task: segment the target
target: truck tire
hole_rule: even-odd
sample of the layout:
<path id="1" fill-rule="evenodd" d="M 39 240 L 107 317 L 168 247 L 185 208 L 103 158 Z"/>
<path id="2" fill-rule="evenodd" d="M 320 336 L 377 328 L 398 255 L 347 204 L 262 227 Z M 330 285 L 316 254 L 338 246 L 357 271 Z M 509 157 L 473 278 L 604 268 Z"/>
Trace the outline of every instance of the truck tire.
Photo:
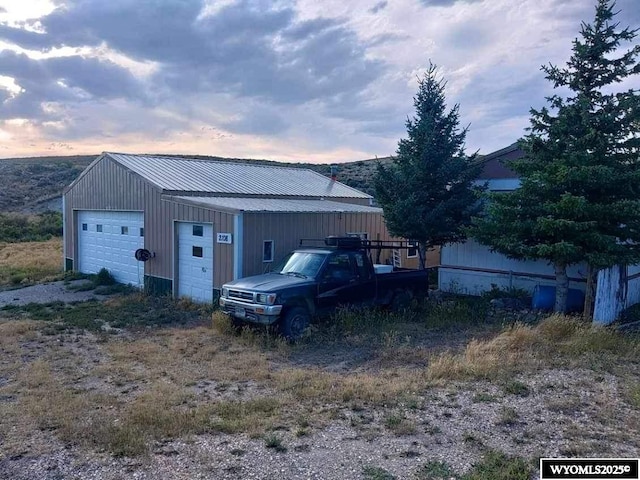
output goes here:
<path id="1" fill-rule="evenodd" d="M 286 313 L 281 322 L 281 332 L 286 339 L 291 340 L 295 340 L 301 337 L 309 326 L 311 318 L 306 308 L 302 307 L 294 307 Z"/>
<path id="2" fill-rule="evenodd" d="M 394 295 L 391 302 L 390 306 L 390 310 L 395 313 L 401 313 L 405 311 L 410 307 L 412 296 L 408 291 L 397 291 Z"/>

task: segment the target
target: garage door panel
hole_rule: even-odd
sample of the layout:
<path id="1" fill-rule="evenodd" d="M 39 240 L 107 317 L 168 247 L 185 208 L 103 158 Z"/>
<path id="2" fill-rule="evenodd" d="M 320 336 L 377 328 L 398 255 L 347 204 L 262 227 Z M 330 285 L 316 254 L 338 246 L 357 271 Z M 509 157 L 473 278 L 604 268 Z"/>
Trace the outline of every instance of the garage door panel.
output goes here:
<path id="1" fill-rule="evenodd" d="M 177 222 L 178 250 L 177 255 L 178 263 L 178 296 L 188 297 L 196 301 L 213 302 L 213 225 L 208 224 L 185 222 Z M 200 247 L 203 257 L 194 256 L 194 247 Z M 194 232 L 202 232 L 202 235 L 194 235 Z"/>
<path id="2" fill-rule="evenodd" d="M 78 211 L 78 255 L 79 271 L 86 273 L 96 273 L 102 268 L 107 268 L 118 282 L 140 286 L 144 284 L 144 265 L 137 261 L 134 256 L 135 250 L 144 247 L 144 237 L 139 236 L 140 228 L 144 225 L 143 212 L 101 211 Z M 123 234 L 122 227 L 127 227 L 127 232 Z M 86 231 L 82 229 L 84 223 L 87 227 Z M 102 231 L 98 231 L 98 225 L 101 226 Z"/>

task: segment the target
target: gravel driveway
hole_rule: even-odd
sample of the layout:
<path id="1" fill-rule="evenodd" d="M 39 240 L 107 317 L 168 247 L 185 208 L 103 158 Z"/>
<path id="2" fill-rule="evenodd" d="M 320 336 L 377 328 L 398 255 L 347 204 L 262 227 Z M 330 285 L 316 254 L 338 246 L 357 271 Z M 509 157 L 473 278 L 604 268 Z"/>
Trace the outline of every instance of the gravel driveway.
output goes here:
<path id="1" fill-rule="evenodd" d="M 69 290 L 68 287 L 72 285 L 86 282 L 86 280 L 77 280 L 66 284 L 62 281 L 55 282 L 30 286 L 12 290 L 0 291 L 0 308 L 9 305 L 25 305 L 31 303 L 48 303 L 56 301 L 70 302 L 85 301 L 93 299 L 103 299 L 104 295 L 97 295 L 92 291 L 83 291 L 77 292 Z"/>

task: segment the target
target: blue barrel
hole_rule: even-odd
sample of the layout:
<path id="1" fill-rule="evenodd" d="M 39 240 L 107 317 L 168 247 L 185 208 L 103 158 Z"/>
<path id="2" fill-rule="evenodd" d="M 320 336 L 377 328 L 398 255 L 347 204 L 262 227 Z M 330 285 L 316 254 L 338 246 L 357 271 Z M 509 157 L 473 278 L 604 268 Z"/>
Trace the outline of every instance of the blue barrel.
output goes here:
<path id="1" fill-rule="evenodd" d="M 534 289 L 532 300 L 532 308 L 535 310 L 553 310 L 555 304 L 556 288 L 553 286 L 538 285 Z M 569 289 L 567 299 L 567 312 L 572 313 L 581 312 L 583 309 L 585 297 L 584 292 L 578 289 Z"/>

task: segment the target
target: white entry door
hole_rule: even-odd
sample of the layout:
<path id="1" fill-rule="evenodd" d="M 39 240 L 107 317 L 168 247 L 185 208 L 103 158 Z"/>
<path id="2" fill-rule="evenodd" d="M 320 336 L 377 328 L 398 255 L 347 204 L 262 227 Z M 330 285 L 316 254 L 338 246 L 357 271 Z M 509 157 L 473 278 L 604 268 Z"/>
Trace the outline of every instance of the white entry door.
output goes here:
<path id="1" fill-rule="evenodd" d="M 91 210 L 93 211 L 78 211 L 77 217 L 78 221 L 77 229 L 78 235 L 78 271 L 85 273 L 97 273 L 100 269 L 105 268 L 111 273 L 118 282 L 138 286 L 144 286 L 144 264 L 136 260 L 134 255 L 136 250 L 144 247 L 144 218 L 142 212 Z"/>
<path id="2" fill-rule="evenodd" d="M 177 292 L 179 297 L 187 297 L 199 302 L 208 303 L 213 302 L 213 225 L 204 223 L 177 222 L 178 248 L 178 287 Z"/>

